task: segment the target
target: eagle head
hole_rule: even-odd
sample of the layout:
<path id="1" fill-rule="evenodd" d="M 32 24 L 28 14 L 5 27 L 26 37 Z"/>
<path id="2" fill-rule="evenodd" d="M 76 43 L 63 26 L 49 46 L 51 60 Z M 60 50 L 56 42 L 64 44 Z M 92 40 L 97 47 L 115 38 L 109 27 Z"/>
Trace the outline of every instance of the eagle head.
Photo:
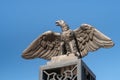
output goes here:
<path id="1" fill-rule="evenodd" d="M 56 22 L 56 26 L 61 26 L 62 27 L 66 25 L 65 21 L 63 20 L 57 20 Z"/>
<path id="2" fill-rule="evenodd" d="M 64 20 L 57 20 L 56 22 L 56 26 L 60 26 L 61 27 L 63 31 L 69 30 L 69 27 Z"/>

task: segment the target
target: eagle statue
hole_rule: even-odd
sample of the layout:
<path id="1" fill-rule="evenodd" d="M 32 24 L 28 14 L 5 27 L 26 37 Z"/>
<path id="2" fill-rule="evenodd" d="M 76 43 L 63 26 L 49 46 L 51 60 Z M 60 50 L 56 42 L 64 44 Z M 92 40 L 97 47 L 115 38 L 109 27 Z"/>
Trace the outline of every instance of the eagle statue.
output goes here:
<path id="1" fill-rule="evenodd" d="M 58 20 L 57 22 L 56 20 L 56 26 L 60 26 L 62 30 L 62 32 L 61 33 L 51 32 L 53 31 L 48 31 L 44 33 L 41 35 L 31 43 L 28 47 L 28 48 L 23 51 L 22 57 L 26 59 L 43 58 L 43 59 L 50 60 L 53 56 L 66 55 L 73 54 L 79 58 L 82 58 L 88 54 L 88 52 L 95 51 L 99 49 L 100 48 L 109 48 L 113 46 L 114 44 L 111 39 L 92 26 L 88 24 L 82 24 L 78 29 L 72 30 L 71 30 L 66 22 L 62 20 Z"/>

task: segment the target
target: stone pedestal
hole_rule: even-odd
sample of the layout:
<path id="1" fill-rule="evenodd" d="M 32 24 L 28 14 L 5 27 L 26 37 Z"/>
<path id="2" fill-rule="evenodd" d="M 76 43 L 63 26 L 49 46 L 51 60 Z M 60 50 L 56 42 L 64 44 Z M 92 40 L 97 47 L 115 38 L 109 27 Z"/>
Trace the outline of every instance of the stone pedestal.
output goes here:
<path id="1" fill-rule="evenodd" d="M 68 55 L 70 56 L 65 55 L 57 56 L 58 57 L 53 57 L 50 62 L 47 63 L 47 65 L 42 66 L 40 70 L 40 80 L 96 80 L 96 76 L 94 74 L 81 59 L 79 59 L 75 56 L 72 54 Z"/>

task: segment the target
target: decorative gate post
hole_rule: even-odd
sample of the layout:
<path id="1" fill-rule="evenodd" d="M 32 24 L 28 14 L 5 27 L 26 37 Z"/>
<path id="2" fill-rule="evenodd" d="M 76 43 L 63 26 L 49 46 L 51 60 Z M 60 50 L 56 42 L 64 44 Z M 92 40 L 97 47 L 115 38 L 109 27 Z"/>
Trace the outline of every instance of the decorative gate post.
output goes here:
<path id="1" fill-rule="evenodd" d="M 47 65 L 42 66 L 40 70 L 40 80 L 96 80 L 96 76 L 95 75 L 87 66 L 82 60 L 77 58 L 77 57 L 73 55 L 65 56 L 67 55 L 63 55 L 61 56 L 53 57 L 51 61 L 47 63 Z"/>

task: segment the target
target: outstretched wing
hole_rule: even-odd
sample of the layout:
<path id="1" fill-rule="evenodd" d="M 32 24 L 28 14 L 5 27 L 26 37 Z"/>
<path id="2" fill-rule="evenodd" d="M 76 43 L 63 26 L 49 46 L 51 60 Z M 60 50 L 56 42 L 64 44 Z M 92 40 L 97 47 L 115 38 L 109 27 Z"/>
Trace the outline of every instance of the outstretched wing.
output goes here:
<path id="1" fill-rule="evenodd" d="M 88 53 L 88 52 L 97 50 L 98 49 L 102 47 L 104 48 L 108 48 L 113 46 L 114 44 L 110 38 L 106 36 L 102 33 L 90 25 L 86 24 L 82 24 L 81 27 L 75 30 L 74 31 L 76 38 L 78 46 L 79 51 L 81 55 L 81 57 L 83 57 L 87 55 Z"/>
<path id="2" fill-rule="evenodd" d="M 61 41 L 60 35 L 61 34 L 50 31 L 48 31 L 44 33 L 31 43 L 31 45 L 26 49 L 25 50 L 22 55 L 23 58 L 28 59 L 39 58 L 43 58 L 48 60 L 52 58 L 51 57 L 59 55 L 60 51 L 60 39 Z"/>

